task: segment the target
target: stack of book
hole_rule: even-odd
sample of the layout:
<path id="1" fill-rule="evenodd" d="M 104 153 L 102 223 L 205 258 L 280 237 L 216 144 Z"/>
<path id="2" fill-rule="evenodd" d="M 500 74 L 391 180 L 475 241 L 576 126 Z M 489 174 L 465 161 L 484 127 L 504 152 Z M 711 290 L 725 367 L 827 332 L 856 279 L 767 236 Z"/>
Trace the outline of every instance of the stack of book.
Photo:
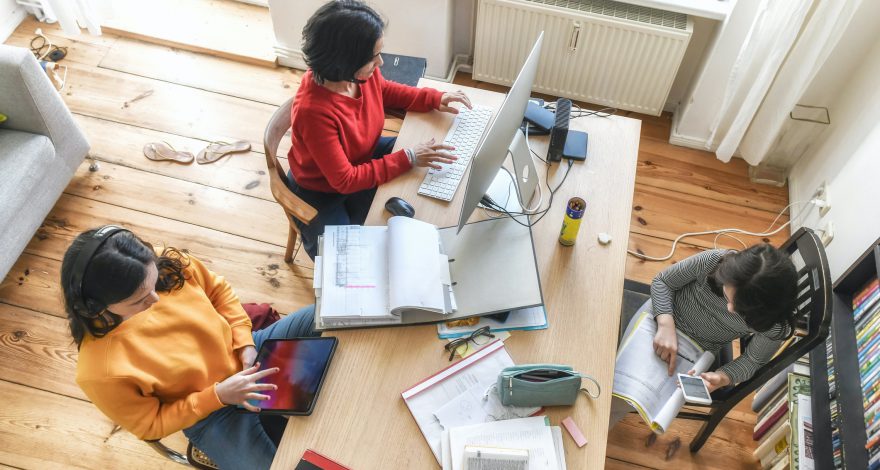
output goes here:
<path id="1" fill-rule="evenodd" d="M 801 358 L 769 381 L 756 392 L 752 407 L 757 414 L 757 423 L 754 429 L 753 438 L 759 445 L 753 454 L 763 469 L 781 470 L 812 469 L 812 456 L 808 450 L 812 441 L 811 409 L 809 403 L 810 388 L 809 367 L 807 358 Z"/>
<path id="2" fill-rule="evenodd" d="M 857 351 L 862 390 L 867 440 L 866 447 L 869 459 L 869 469 L 880 469 L 880 382 L 878 378 L 880 374 L 880 281 L 873 279 L 854 296 L 852 305 L 855 328 Z"/>
<path id="3" fill-rule="evenodd" d="M 827 370 L 827 374 L 829 386 L 829 402 L 831 426 L 832 450 L 832 457 L 834 469 L 843 469 L 843 450 L 839 427 L 836 425 L 839 421 L 839 409 L 837 395 L 837 388 L 835 374 L 835 370 L 832 338 L 829 336 L 826 341 Z"/>

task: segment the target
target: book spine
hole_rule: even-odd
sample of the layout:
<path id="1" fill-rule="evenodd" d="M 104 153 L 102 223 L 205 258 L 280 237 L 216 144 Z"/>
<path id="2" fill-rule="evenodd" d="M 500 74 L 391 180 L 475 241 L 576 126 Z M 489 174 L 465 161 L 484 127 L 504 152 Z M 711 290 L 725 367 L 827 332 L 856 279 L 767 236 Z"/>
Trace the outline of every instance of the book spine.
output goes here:
<path id="1" fill-rule="evenodd" d="M 854 309 L 858 307 L 868 296 L 877 291 L 880 286 L 880 280 L 874 279 L 861 289 L 857 293 L 853 298 L 852 307 Z"/>
<path id="2" fill-rule="evenodd" d="M 753 440 L 760 440 L 763 435 L 783 416 L 788 412 L 788 402 L 784 401 L 782 405 L 763 422 L 758 425 L 754 431 L 753 436 Z"/>

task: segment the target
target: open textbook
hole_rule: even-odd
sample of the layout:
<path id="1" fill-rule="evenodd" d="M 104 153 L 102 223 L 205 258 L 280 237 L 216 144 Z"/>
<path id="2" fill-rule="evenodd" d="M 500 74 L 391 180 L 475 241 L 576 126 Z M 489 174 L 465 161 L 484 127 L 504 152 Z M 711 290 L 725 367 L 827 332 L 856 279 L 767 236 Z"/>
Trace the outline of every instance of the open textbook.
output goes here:
<path id="1" fill-rule="evenodd" d="M 643 312 L 627 336 L 623 340 L 616 360 L 613 390 L 613 395 L 626 401 L 634 407 L 654 432 L 659 434 L 665 432 L 685 402 L 683 394 L 677 385 L 677 376 L 668 376 L 668 364 L 657 356 L 653 348 L 653 340 L 657 330 L 657 324 L 648 312 Z M 676 373 L 686 373 L 691 370 L 697 375 L 707 370 L 715 360 L 713 354 L 702 349 L 690 338 L 678 331 L 678 354 L 676 368 Z"/>
<path id="2" fill-rule="evenodd" d="M 447 255 L 443 255 L 439 234 L 435 226 L 408 217 L 391 217 L 387 226 L 327 226 L 322 241 L 322 256 L 316 257 L 315 286 L 319 298 L 321 326 L 341 326 L 348 323 L 371 324 L 392 324 L 401 322 L 401 314 L 408 310 L 420 310 L 444 315 L 456 311 Z"/>

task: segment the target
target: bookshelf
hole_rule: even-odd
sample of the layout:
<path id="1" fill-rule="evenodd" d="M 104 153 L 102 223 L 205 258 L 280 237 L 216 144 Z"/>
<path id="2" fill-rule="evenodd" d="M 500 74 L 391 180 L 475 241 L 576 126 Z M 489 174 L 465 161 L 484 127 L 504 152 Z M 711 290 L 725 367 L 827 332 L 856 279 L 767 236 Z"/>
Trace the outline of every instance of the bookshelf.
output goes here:
<path id="1" fill-rule="evenodd" d="M 813 399 L 813 449 L 816 468 L 826 469 L 839 468 L 850 470 L 860 470 L 868 468 L 869 455 L 866 449 L 867 436 L 864 401 L 856 334 L 856 323 L 853 316 L 853 300 L 867 283 L 877 278 L 880 271 L 880 240 L 878 238 L 834 284 L 832 291 L 833 299 L 832 325 L 827 344 L 818 346 L 810 353 Z M 820 379 L 828 376 L 828 381 Z"/>

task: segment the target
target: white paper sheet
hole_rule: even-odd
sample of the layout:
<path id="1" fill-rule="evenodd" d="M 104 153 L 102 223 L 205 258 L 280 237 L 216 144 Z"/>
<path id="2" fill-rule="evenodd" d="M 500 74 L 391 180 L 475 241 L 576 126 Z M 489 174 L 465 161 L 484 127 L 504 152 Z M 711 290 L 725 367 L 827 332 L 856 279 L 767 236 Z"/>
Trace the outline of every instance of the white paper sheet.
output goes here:
<path id="1" fill-rule="evenodd" d="M 559 470 L 556 448 L 551 427 L 546 425 L 545 417 L 535 417 L 507 420 L 453 428 L 449 433 L 452 466 L 452 470 L 464 470 L 464 449 L 466 445 L 490 446 L 517 449 L 527 449 L 529 453 L 529 462 L 528 469 L 533 470 Z"/>
<path id="2" fill-rule="evenodd" d="M 448 284 L 448 266 L 441 266 L 439 235 L 436 226 L 407 217 L 398 216 L 388 219 L 388 262 L 389 282 L 393 287 L 390 291 L 389 305 L 392 310 L 412 308 L 416 308 L 440 312 L 446 312 L 447 307 L 445 291 Z"/>
<path id="3" fill-rule="evenodd" d="M 329 319 L 336 318 L 390 317 L 388 300 L 387 227 L 335 226 L 327 226 L 323 237 L 322 296 L 322 317 Z"/>
<path id="4" fill-rule="evenodd" d="M 439 408 L 434 414 L 444 429 L 493 421 L 528 417 L 540 411 L 540 407 L 515 407 L 502 405 L 496 389 L 496 378 L 487 378 L 470 387 L 463 393 L 454 398 Z"/>
<path id="5" fill-rule="evenodd" d="M 557 426 L 552 426 L 551 430 L 556 452 L 557 458 L 557 463 L 560 470 L 567 470 L 567 465 L 566 465 L 564 448 L 561 427 Z"/>
<path id="6" fill-rule="evenodd" d="M 491 378 L 497 378 L 502 369 L 515 364 L 501 342 L 495 342 L 439 373 L 402 393 L 405 401 L 438 462 L 441 463 L 441 436 L 443 428 L 435 414 L 437 410 L 472 387 Z"/>
<path id="7" fill-rule="evenodd" d="M 616 361 L 613 390 L 613 394 L 632 403 L 655 432 L 661 433 L 665 431 L 684 403 L 683 393 L 677 386 L 677 375 L 668 376 L 668 364 L 658 357 L 653 349 L 653 339 L 657 330 L 656 322 L 648 315 L 644 315 L 630 333 L 623 341 Z M 697 375 L 707 370 L 715 359 L 711 352 L 704 352 L 693 340 L 678 332 L 678 352 L 683 357 L 677 356 L 676 373 L 686 373 L 693 369 Z"/>

